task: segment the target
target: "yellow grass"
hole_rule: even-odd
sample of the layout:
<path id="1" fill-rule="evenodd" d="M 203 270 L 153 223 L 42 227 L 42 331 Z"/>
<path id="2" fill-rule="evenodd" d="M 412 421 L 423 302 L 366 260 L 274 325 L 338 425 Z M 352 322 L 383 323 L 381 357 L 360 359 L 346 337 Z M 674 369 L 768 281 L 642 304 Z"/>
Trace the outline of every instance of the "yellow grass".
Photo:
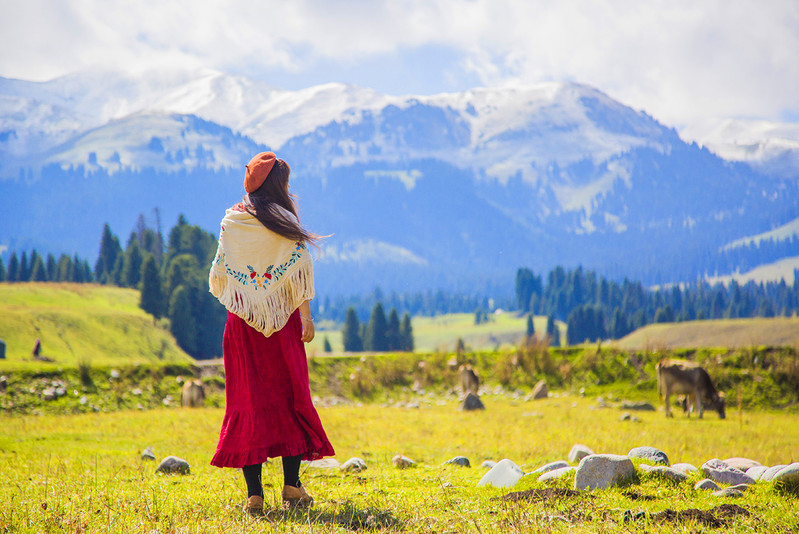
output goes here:
<path id="1" fill-rule="evenodd" d="M 756 346 L 799 346 L 799 318 L 795 317 L 787 318 L 779 317 L 777 318 L 751 318 L 695 321 L 679 323 L 665 323 L 648 325 L 615 342 L 614 346 L 624 350 L 639 350 L 653 348 L 666 349 L 712 347 L 742 348 Z"/>
<path id="2" fill-rule="evenodd" d="M 94 365 L 162 361 L 191 361 L 190 357 L 177 346 L 171 334 L 161 326 L 153 325 L 153 318 L 138 307 L 139 294 L 136 290 L 90 284 L 48 283 L 0 283 L 0 337 L 6 344 L 6 360 L 0 360 L 0 368 L 11 369 L 42 365 L 32 359 L 32 350 L 37 338 L 41 339 L 43 356 L 53 360 L 56 366 L 74 366 L 84 360 Z"/>

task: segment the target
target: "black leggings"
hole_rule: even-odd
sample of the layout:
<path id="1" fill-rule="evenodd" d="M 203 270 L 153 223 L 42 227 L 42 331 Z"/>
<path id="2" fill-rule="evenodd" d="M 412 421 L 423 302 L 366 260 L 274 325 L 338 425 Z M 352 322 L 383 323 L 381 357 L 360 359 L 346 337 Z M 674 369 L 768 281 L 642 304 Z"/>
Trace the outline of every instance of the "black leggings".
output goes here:
<path id="1" fill-rule="evenodd" d="M 257 496 L 263 497 L 263 491 L 261 479 L 262 464 L 247 465 L 242 469 L 247 487 L 248 497 Z M 300 487 L 299 472 L 302 455 L 287 457 L 282 457 L 284 481 L 284 485 L 289 486 Z"/>

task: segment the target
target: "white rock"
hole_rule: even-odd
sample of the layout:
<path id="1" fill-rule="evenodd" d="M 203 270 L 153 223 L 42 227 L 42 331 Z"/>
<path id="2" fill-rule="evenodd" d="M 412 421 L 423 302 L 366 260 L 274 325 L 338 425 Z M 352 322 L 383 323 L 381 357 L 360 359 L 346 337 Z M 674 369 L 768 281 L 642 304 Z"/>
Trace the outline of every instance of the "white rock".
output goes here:
<path id="1" fill-rule="evenodd" d="M 417 464 L 414 461 L 407 457 L 397 454 L 392 459 L 392 464 L 396 467 L 400 469 L 404 469 L 406 468 L 413 467 Z"/>
<path id="2" fill-rule="evenodd" d="M 653 466 L 645 464 L 638 465 L 642 471 L 675 482 L 681 482 L 687 480 L 687 475 L 683 472 L 667 466 L 661 465 Z"/>
<path id="3" fill-rule="evenodd" d="M 554 480 L 558 479 L 563 478 L 567 475 L 576 471 L 576 468 L 573 466 L 566 466 L 545 472 L 538 477 L 537 480 L 539 482 L 545 482 L 549 480 Z"/>
<path id="4" fill-rule="evenodd" d="M 776 483 L 779 482 L 787 484 L 794 484 L 799 483 L 799 462 L 795 462 L 783 468 L 774 475 L 772 481 Z"/>
<path id="5" fill-rule="evenodd" d="M 497 463 L 497 462 L 490 460 L 486 460 L 482 462 L 481 467 L 483 468 L 490 469 L 494 467 Z"/>
<path id="6" fill-rule="evenodd" d="M 513 487 L 524 474 L 523 470 L 515 463 L 508 459 L 502 459 L 481 478 L 477 485 L 479 487 L 484 486 L 489 484 L 499 488 Z"/>
<path id="7" fill-rule="evenodd" d="M 340 465 L 339 469 L 348 472 L 352 471 L 355 472 L 359 472 L 367 469 L 367 465 L 365 463 L 361 458 L 353 457 Z"/>
<path id="8" fill-rule="evenodd" d="M 750 468 L 755 466 L 759 466 L 763 465 L 754 460 L 748 459 L 747 458 L 734 457 L 722 460 L 729 466 L 739 470 L 745 472 Z"/>
<path id="9" fill-rule="evenodd" d="M 745 484 L 755 484 L 754 479 L 738 469 L 731 467 L 721 460 L 716 459 L 712 459 L 703 464 L 702 468 L 703 474 L 718 483 L 730 485 Z"/>
<path id="10" fill-rule="evenodd" d="M 584 445 L 580 444 L 575 444 L 570 451 L 568 455 L 568 459 L 569 463 L 574 464 L 579 462 L 585 457 L 594 453 L 591 449 Z"/>
<path id="11" fill-rule="evenodd" d="M 759 480 L 766 482 L 770 482 L 777 473 L 783 468 L 787 466 L 786 464 L 778 464 L 780 465 L 773 466 L 764 471 L 761 475 Z"/>
<path id="12" fill-rule="evenodd" d="M 715 482 L 711 480 L 706 478 L 696 483 L 694 487 L 695 490 L 705 490 L 716 491 L 720 489 L 720 488 Z"/>
<path id="13" fill-rule="evenodd" d="M 593 454 L 583 458 L 578 465 L 575 475 L 574 489 L 578 490 L 593 489 L 604 489 L 616 486 L 635 476 L 635 468 L 631 460 L 626 456 L 611 454 Z"/>
<path id="14" fill-rule="evenodd" d="M 323 468 L 334 469 L 340 467 L 340 463 L 336 459 L 332 458 L 322 458 L 324 459 L 313 460 L 306 463 L 308 467 L 313 468 Z"/>
<path id="15" fill-rule="evenodd" d="M 679 463 L 671 466 L 674 469 L 682 472 L 685 474 L 693 473 L 699 471 L 696 467 L 691 464 L 687 463 Z"/>
<path id="16" fill-rule="evenodd" d="M 760 480 L 761 476 L 770 468 L 766 466 L 758 465 L 760 466 L 754 466 L 747 469 L 746 474 L 753 478 L 755 481 Z"/>
<path id="17" fill-rule="evenodd" d="M 570 466 L 567 462 L 561 460 L 559 461 L 552 462 L 538 468 L 529 474 L 540 474 Z"/>

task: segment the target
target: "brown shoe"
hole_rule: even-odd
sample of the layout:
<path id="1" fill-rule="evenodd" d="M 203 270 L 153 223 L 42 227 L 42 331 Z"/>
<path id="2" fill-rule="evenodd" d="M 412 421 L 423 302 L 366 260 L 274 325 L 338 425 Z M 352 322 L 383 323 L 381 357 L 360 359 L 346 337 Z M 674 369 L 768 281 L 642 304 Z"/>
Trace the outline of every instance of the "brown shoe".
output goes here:
<path id="1" fill-rule="evenodd" d="M 263 505 L 264 501 L 263 497 L 259 496 L 252 496 L 248 498 L 245 509 L 250 515 L 254 517 L 258 517 L 263 515 Z"/>
<path id="2" fill-rule="evenodd" d="M 306 491 L 304 487 L 284 486 L 282 492 L 282 498 L 284 507 L 297 508 L 310 508 L 314 503 L 314 499 Z"/>

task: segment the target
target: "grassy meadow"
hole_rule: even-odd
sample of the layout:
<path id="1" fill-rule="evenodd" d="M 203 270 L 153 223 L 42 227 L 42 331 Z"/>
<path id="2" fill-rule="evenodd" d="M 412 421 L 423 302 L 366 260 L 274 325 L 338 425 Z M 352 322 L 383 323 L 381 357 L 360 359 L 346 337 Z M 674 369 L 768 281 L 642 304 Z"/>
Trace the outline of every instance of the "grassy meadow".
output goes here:
<path id="1" fill-rule="evenodd" d="M 241 472 L 209 466 L 224 411 L 215 408 L 130 411 L 62 416 L 20 416 L 3 418 L 0 436 L 0 532 L 344 532 L 361 531 L 410 532 L 682 532 L 711 531 L 707 524 L 694 522 L 661 523 L 647 514 L 695 508 L 707 512 L 736 505 L 748 515 L 734 515 L 719 531 L 752 532 L 795 532 L 799 524 L 796 494 L 781 492 L 771 484 L 757 484 L 738 499 L 713 497 L 709 492 L 692 490 L 698 475 L 679 485 L 655 481 L 640 473 L 639 482 L 623 488 L 570 495 L 543 493 L 539 500 L 502 501 L 504 493 L 549 488 L 571 488 L 565 481 L 547 485 L 525 476 L 512 490 L 475 486 L 486 470 L 480 467 L 482 460 L 510 458 L 528 472 L 548 462 L 565 458 L 574 443 L 583 443 L 595 451 L 625 454 L 633 447 L 652 444 L 667 453 L 672 463 L 688 462 L 698 466 L 708 459 L 741 456 L 769 465 L 797 460 L 799 416 L 773 412 L 734 412 L 721 421 L 712 413 L 703 420 L 676 417 L 667 421 L 661 412 L 637 412 L 641 422 L 621 421 L 618 409 L 598 409 L 594 399 L 567 395 L 526 402 L 504 395 L 484 395 L 485 412 L 461 412 L 456 398 L 426 395 L 418 397 L 419 408 L 360 405 L 319 408 L 320 416 L 341 462 L 355 455 L 366 461 L 368 470 L 350 475 L 337 469 L 303 468 L 302 479 L 317 501 L 311 512 L 285 511 L 280 508 L 281 470 L 277 461 L 264 467 L 267 517 L 251 518 L 240 509 L 246 497 Z M 152 445 L 158 458 L 175 454 L 191 463 L 191 475 L 155 475 L 156 464 L 139 459 L 144 447 Z M 394 454 L 403 454 L 417 462 L 417 467 L 399 470 L 390 463 Z M 456 454 L 470 458 L 472 468 L 441 465 Z"/>
<path id="2" fill-rule="evenodd" d="M 55 366 L 75 366 L 82 361 L 95 365 L 105 365 L 117 363 L 176 362 L 191 362 L 191 358 L 177 346 L 173 337 L 162 325 L 153 325 L 153 318 L 138 307 L 139 294 L 136 290 L 90 284 L 52 283 L 0 283 L 0 337 L 6 344 L 6 360 L 0 360 L 0 367 L 4 369 L 38 369 L 43 363 L 32 359 L 32 351 L 37 337 L 42 341 L 42 356 L 52 360 Z"/>

